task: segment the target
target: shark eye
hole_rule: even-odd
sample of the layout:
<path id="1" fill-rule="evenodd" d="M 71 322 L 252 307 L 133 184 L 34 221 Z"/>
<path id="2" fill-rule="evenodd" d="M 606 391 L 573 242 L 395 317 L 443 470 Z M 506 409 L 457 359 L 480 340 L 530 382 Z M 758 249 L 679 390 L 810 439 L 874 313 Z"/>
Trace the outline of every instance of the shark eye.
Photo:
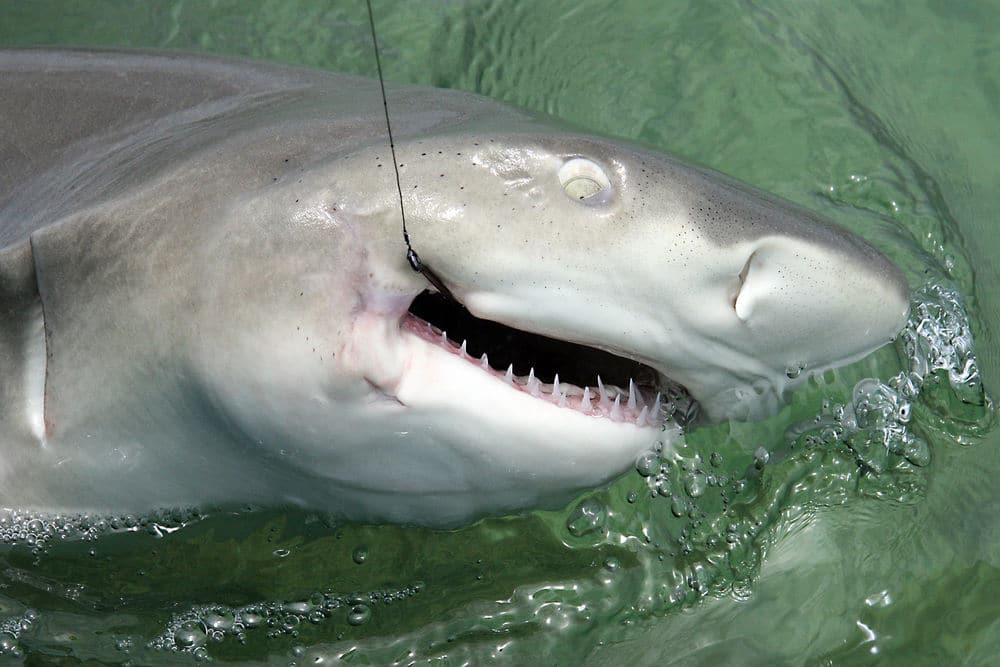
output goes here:
<path id="1" fill-rule="evenodd" d="M 567 161 L 560 169 L 558 174 L 560 182 L 567 196 L 572 199 L 588 203 L 602 203 L 607 200 L 611 186 L 610 181 L 602 168 L 592 161 L 582 158 L 575 158 Z"/>

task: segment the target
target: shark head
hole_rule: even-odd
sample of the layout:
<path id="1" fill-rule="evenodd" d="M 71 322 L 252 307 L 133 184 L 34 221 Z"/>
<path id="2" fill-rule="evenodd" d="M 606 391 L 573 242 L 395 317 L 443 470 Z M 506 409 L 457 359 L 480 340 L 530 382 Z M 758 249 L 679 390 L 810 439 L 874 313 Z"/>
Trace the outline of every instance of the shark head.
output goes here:
<path id="1" fill-rule="evenodd" d="M 557 373 L 573 395 L 611 377 L 627 393 L 630 372 L 641 396 L 670 395 L 691 416 L 692 400 L 707 419 L 756 418 L 772 414 L 787 392 L 812 374 L 854 361 L 892 340 L 904 324 L 910 299 L 901 271 L 866 242 L 800 208 L 737 183 L 721 175 L 616 142 L 572 135 L 510 136 L 503 141 L 461 136 L 406 147 L 400 173 L 413 242 L 421 257 L 474 318 L 604 352 L 590 356 L 577 346 L 557 361 L 555 344 L 533 353 L 529 338 L 519 339 L 524 349 L 509 351 L 518 371 L 537 359 L 546 379 Z M 473 356 L 490 352 L 468 334 Z"/>
<path id="2" fill-rule="evenodd" d="M 344 158 L 351 168 L 323 176 L 324 184 L 374 171 L 381 175 L 364 186 L 330 188 L 355 193 L 332 204 L 328 190 L 308 206 L 326 222 L 308 224 L 365 236 L 349 253 L 314 263 L 353 269 L 342 328 L 324 335 L 332 287 L 304 314 L 278 316 L 278 321 L 313 319 L 308 355 L 314 361 L 316 341 L 333 338 L 326 361 L 335 358 L 336 378 L 299 358 L 277 334 L 268 348 L 288 350 L 288 362 L 254 353 L 245 358 L 248 368 L 260 364 L 272 400 L 284 403 L 268 417 L 253 398 L 237 420 L 263 440 L 283 439 L 335 490 L 351 489 L 352 516 L 451 525 L 482 514 L 564 503 L 580 490 L 604 483 L 628 469 L 642 452 L 668 443 L 683 429 L 704 421 L 763 417 L 774 413 L 789 389 L 814 373 L 858 359 L 890 341 L 903 326 L 909 305 L 906 284 L 899 270 L 865 242 L 801 209 L 733 182 L 723 176 L 627 144 L 546 129 L 534 132 L 423 135 L 398 145 L 399 191 L 385 149 L 369 149 Z M 400 191 L 411 242 L 431 280 L 407 265 L 399 217 Z M 319 235 L 309 252 L 327 253 Z"/>

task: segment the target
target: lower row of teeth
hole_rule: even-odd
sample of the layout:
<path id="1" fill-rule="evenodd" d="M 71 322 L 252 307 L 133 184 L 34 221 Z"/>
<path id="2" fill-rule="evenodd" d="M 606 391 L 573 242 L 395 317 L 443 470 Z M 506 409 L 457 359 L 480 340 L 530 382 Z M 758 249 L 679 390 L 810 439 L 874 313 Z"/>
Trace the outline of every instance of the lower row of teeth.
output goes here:
<path id="1" fill-rule="evenodd" d="M 674 412 L 674 406 L 657 392 L 654 400 L 648 401 L 631 378 L 627 392 L 614 385 L 605 385 L 598 375 L 596 386 L 580 387 L 567 383 L 560 383 L 557 373 L 551 385 L 536 379 L 533 367 L 527 376 L 515 375 L 512 363 L 505 372 L 495 370 L 489 364 L 488 358 L 485 353 L 477 360 L 482 369 L 502 379 L 513 387 L 523 390 L 534 397 L 548 401 L 561 407 L 571 408 L 588 415 L 605 417 L 617 422 L 633 423 L 639 426 L 659 426 Z M 447 338 L 446 332 L 441 332 L 441 341 L 447 349 L 472 362 L 476 361 L 467 351 L 467 342 L 463 341 L 458 347 Z"/>

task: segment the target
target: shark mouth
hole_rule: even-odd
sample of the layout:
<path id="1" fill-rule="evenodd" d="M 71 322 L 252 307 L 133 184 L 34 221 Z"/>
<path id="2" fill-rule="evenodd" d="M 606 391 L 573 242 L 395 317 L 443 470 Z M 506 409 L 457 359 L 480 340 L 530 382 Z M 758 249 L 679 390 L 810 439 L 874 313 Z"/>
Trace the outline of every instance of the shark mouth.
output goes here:
<path id="1" fill-rule="evenodd" d="M 650 366 L 609 352 L 516 329 L 497 322 L 477 318 L 459 303 L 433 291 L 425 291 L 414 299 L 402 323 L 403 327 L 421 338 L 465 359 L 515 389 L 560 407 L 574 410 L 586 415 L 639 426 L 659 427 L 671 419 L 682 427 L 696 419 L 700 407 L 683 386 L 667 378 Z"/>

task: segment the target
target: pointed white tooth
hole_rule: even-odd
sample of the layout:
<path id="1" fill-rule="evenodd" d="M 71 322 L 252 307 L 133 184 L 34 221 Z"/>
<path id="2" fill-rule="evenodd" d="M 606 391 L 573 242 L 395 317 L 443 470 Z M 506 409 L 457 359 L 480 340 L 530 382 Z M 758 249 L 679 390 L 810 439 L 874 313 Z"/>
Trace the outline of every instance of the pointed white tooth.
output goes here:
<path id="1" fill-rule="evenodd" d="M 581 409 L 587 412 L 591 411 L 591 397 L 589 387 L 585 387 L 584 390 L 580 405 Z"/>
<path id="2" fill-rule="evenodd" d="M 533 366 L 529 372 L 528 381 L 527 385 L 530 393 L 532 396 L 537 397 L 539 396 L 540 387 L 540 383 L 535 376 Z"/>
<path id="3" fill-rule="evenodd" d="M 484 352 L 480 358 L 480 365 L 483 370 L 490 370 L 487 354 Z"/>
<path id="4" fill-rule="evenodd" d="M 661 404 L 661 394 L 658 392 L 655 399 L 654 406 L 650 414 L 650 418 L 654 423 L 660 418 Z"/>
<path id="5" fill-rule="evenodd" d="M 554 377 L 552 393 L 554 398 L 557 398 L 562 395 L 560 387 L 559 376 L 557 373 Z"/>
<path id="6" fill-rule="evenodd" d="M 442 331 L 441 334 L 441 342 L 446 345 L 449 343 L 446 331 Z"/>
<path id="7" fill-rule="evenodd" d="M 628 397 L 627 408 L 634 413 L 637 409 L 637 404 L 636 399 L 637 389 L 633 380 L 630 377 L 629 384 L 629 399 Z"/>
<path id="8" fill-rule="evenodd" d="M 508 383 L 513 385 L 514 381 L 513 366 L 511 362 L 505 374 L 504 380 Z"/>
<path id="9" fill-rule="evenodd" d="M 649 406 L 644 406 L 637 419 L 637 425 L 642 426 L 646 426 L 649 412 Z"/>
<path id="10" fill-rule="evenodd" d="M 599 402 L 600 407 L 604 410 L 610 410 L 610 403 L 607 392 L 603 383 L 599 375 L 597 379 L 598 383 L 598 390 L 600 399 Z"/>
<path id="11" fill-rule="evenodd" d="M 622 421 L 622 411 L 620 403 L 621 395 L 622 394 L 618 394 L 615 399 L 615 401 L 611 411 L 611 419 L 614 421 Z"/>

